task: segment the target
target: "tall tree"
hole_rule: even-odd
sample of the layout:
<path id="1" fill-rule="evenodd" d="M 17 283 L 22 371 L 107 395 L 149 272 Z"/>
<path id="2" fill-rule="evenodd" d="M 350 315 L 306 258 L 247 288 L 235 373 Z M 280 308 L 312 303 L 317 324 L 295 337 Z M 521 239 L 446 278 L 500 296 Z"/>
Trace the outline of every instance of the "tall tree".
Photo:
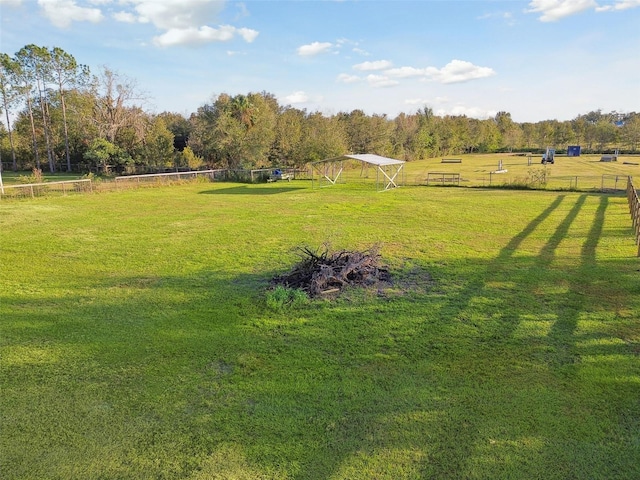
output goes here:
<path id="1" fill-rule="evenodd" d="M 84 65 L 79 65 L 76 61 L 74 57 L 58 47 L 54 47 L 50 52 L 50 57 L 51 61 L 50 65 L 52 75 L 57 86 L 62 110 L 64 138 L 65 152 L 67 171 L 71 172 L 71 164 L 69 140 L 69 133 L 67 116 L 66 97 L 66 92 L 68 88 L 75 87 L 85 84 L 88 80 L 89 76 L 89 68 Z"/>
<path id="2" fill-rule="evenodd" d="M 290 107 L 286 107 L 277 117 L 275 127 L 275 137 L 269 155 L 270 160 L 273 165 L 291 166 L 296 164 L 301 155 L 301 146 L 303 138 L 303 131 L 306 114 L 305 111 Z"/>
<path id="3" fill-rule="evenodd" d="M 55 172 L 55 161 L 53 153 L 51 138 L 51 132 L 48 111 L 48 101 L 46 97 L 47 88 L 47 84 L 51 77 L 51 61 L 49 52 L 46 48 L 31 44 L 19 50 L 16 54 L 16 58 L 25 73 L 30 81 L 32 86 L 35 85 L 41 114 L 42 128 L 50 171 Z"/>
<path id="4" fill-rule="evenodd" d="M 232 114 L 247 130 L 254 126 L 257 107 L 252 101 L 251 95 L 241 95 L 241 94 L 234 97 L 231 102 Z"/>
<path id="5" fill-rule="evenodd" d="M 16 63 L 5 53 L 0 53 L 0 94 L 2 98 L 2 107 L 5 113 L 6 123 L 12 158 L 12 170 L 17 171 L 17 163 L 16 154 L 10 117 L 10 112 L 16 104 L 20 94 L 19 88 L 15 83 L 17 67 Z"/>
<path id="6" fill-rule="evenodd" d="M 624 124 L 621 128 L 621 137 L 625 142 L 629 149 L 635 152 L 640 144 L 640 113 L 634 113 L 629 115 Z"/>
<path id="7" fill-rule="evenodd" d="M 158 116 L 163 119 L 168 129 L 170 130 L 174 137 L 174 147 L 177 151 L 182 152 L 187 147 L 190 135 L 192 131 L 193 127 L 189 120 L 179 113 L 167 112 L 161 112 Z"/>
<path id="8" fill-rule="evenodd" d="M 554 143 L 554 134 L 555 130 L 554 126 L 554 122 L 550 120 L 544 120 L 546 121 L 539 122 L 535 124 L 535 140 L 539 149 L 544 149 Z"/>
<path id="9" fill-rule="evenodd" d="M 617 128 L 612 121 L 604 118 L 596 123 L 595 128 L 595 132 L 597 144 L 599 151 L 602 152 L 607 148 L 607 146 L 613 143 L 617 143 L 618 135 L 619 133 Z"/>
<path id="10" fill-rule="evenodd" d="M 114 145 L 121 130 L 136 126 L 145 115 L 141 107 L 146 100 L 146 96 L 138 90 L 134 81 L 105 67 L 99 78 L 94 79 L 94 96 L 95 100 L 93 120 L 101 135 Z"/>
<path id="11" fill-rule="evenodd" d="M 212 104 L 201 107 L 193 118 L 194 130 L 189 144 L 197 155 L 204 157 L 207 161 L 233 169 L 262 167 L 268 164 L 269 156 L 275 137 L 274 127 L 279 108 L 274 96 L 263 92 L 233 97 L 226 94 L 218 95 Z"/>
<path id="12" fill-rule="evenodd" d="M 263 168 L 269 166 L 269 154 L 275 138 L 275 128 L 277 115 L 280 108 L 274 96 L 266 92 L 250 93 L 247 96 L 249 112 L 248 113 L 250 120 L 239 119 L 245 130 L 242 133 L 240 145 L 241 149 L 241 163 L 244 168 Z"/>
<path id="13" fill-rule="evenodd" d="M 479 136 L 478 151 L 485 153 L 497 151 L 501 146 L 501 135 L 496 122 L 491 119 L 478 121 L 479 131 Z"/>
<path id="14" fill-rule="evenodd" d="M 412 144 L 412 140 L 416 135 L 419 126 L 416 115 L 408 115 L 404 113 L 400 113 L 394 120 L 394 129 L 391 137 L 392 147 L 392 156 L 396 158 L 401 158 L 408 161 L 417 159 L 415 151 Z"/>
<path id="15" fill-rule="evenodd" d="M 573 133 L 573 137 L 574 141 L 577 145 L 581 145 L 585 137 L 586 126 L 587 122 L 584 118 L 579 116 L 570 122 Z"/>
<path id="16" fill-rule="evenodd" d="M 301 148 L 301 155 L 298 159 L 298 165 L 303 165 L 309 162 L 317 161 L 338 156 L 344 154 L 347 150 L 347 137 L 343 123 L 338 116 L 326 117 L 319 112 L 315 112 L 307 116 L 304 124 Z"/>
<path id="17" fill-rule="evenodd" d="M 362 110 L 356 109 L 349 113 L 341 113 L 338 116 L 343 123 L 347 134 L 348 144 L 348 150 L 352 153 L 373 153 L 381 155 L 389 154 L 392 149 L 392 143 L 391 139 L 393 130 L 395 125 L 384 115 L 378 115 L 368 116 Z"/>
<path id="18" fill-rule="evenodd" d="M 170 167 L 174 162 L 174 137 L 167 127 L 162 117 L 156 117 L 151 121 L 144 138 L 143 154 L 147 165 L 152 165 L 158 168 Z"/>
<path id="19" fill-rule="evenodd" d="M 25 64 L 27 59 L 22 59 L 16 55 L 14 60 L 12 72 L 16 79 L 16 83 L 20 84 L 20 91 L 25 99 L 30 126 L 32 146 L 35 163 L 37 169 L 41 168 L 38 144 L 34 117 L 32 96 L 33 88 L 33 84 L 32 73 Z"/>
<path id="20" fill-rule="evenodd" d="M 443 135 L 446 147 L 444 151 L 447 155 L 463 153 L 473 148 L 472 133 L 470 128 L 469 119 L 465 116 L 447 116 L 442 119 L 442 129 L 444 130 Z M 445 134 L 448 129 L 449 135 Z"/>

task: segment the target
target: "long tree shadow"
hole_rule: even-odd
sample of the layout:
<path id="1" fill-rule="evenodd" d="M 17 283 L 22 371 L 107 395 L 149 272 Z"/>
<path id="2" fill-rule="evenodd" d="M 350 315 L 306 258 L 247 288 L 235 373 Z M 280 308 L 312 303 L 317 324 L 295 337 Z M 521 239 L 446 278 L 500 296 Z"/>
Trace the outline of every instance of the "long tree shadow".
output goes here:
<path id="1" fill-rule="evenodd" d="M 499 361 L 498 354 L 487 353 L 505 339 L 483 327 L 463 326 L 464 333 L 460 334 L 460 321 L 466 322 L 465 314 L 491 274 L 498 272 L 518 248 L 561 204 L 564 198 L 560 196 L 501 251 L 497 259 L 487 265 L 480 262 L 465 270 L 475 272 L 462 289 L 442 302 L 417 298 L 414 304 L 417 311 L 396 311 L 394 303 L 352 307 L 342 305 L 329 315 L 305 321 L 304 327 L 278 324 L 272 331 L 259 329 L 265 340 L 256 343 L 290 353 L 292 338 L 297 346 L 302 346 L 308 361 L 293 369 L 289 366 L 286 375 L 298 375 L 301 380 L 293 390 L 284 386 L 288 380 L 275 373 L 268 389 L 251 401 L 250 418 L 264 418 L 265 411 L 291 417 L 277 428 L 282 439 L 275 446 L 251 442 L 250 449 L 256 449 L 273 464 L 277 464 L 277 452 L 290 449 L 296 441 L 304 445 L 298 457 L 302 470 L 294 478 L 321 478 L 359 476 L 358 469 L 375 455 L 391 455 L 385 469 L 371 471 L 371 476 L 389 476 L 395 461 L 399 472 L 414 469 L 414 475 L 423 478 L 460 478 L 477 445 L 492 381 L 484 382 L 475 377 L 475 373 L 486 375 L 487 362 Z M 261 425 L 258 419 L 251 428 L 260 433 L 256 438 L 267 438 L 274 424 Z M 413 323 L 410 328 L 387 323 L 387 318 L 401 317 L 401 323 Z M 507 335 L 516 328 L 511 324 L 508 329 L 501 329 L 500 335 Z M 432 307 L 437 313 L 428 315 L 419 310 Z M 353 330 L 360 331 L 357 343 L 353 343 Z M 414 452 L 404 458 L 399 452 Z"/>
<path id="2" fill-rule="evenodd" d="M 560 206 L 565 199 L 565 195 L 560 195 L 545 209 L 503 247 L 493 261 L 468 270 L 470 276 L 461 290 L 448 298 L 439 310 L 441 325 L 426 324 L 425 328 L 441 330 L 442 342 L 462 342 L 455 332 L 466 331 L 466 342 L 455 348 L 446 348 L 440 360 L 454 370 L 465 387 L 462 395 L 455 400 L 461 408 L 458 415 L 449 415 L 443 418 L 443 423 L 439 429 L 441 433 L 438 449 L 430 452 L 422 463 L 421 476 L 425 478 L 460 478 L 480 440 L 481 424 L 487 423 L 489 397 L 493 394 L 495 399 L 506 394 L 500 391 L 493 393 L 494 381 L 486 377 L 487 363 L 496 365 L 499 375 L 503 374 L 500 367 L 509 368 L 509 364 L 517 363 L 517 359 L 500 358 L 503 343 L 509 340 L 520 320 L 515 316 L 505 316 L 501 311 L 513 311 L 513 306 L 502 305 L 508 297 L 501 291 L 496 296 L 486 282 L 516 282 L 527 277 L 527 270 L 540 266 L 528 267 L 523 261 L 513 258 L 520 247 Z M 477 305 L 479 296 L 485 298 L 488 305 Z M 424 351 L 433 351 L 433 345 L 424 344 Z M 484 321 L 477 311 L 481 309 L 486 316 Z M 475 362 L 470 362 L 465 358 L 476 358 Z M 514 387 L 507 385 L 507 389 Z"/>
<path id="3" fill-rule="evenodd" d="M 547 312 L 546 316 L 554 319 L 546 336 L 534 340 L 534 348 L 524 344 L 523 352 L 529 352 L 536 361 L 542 351 L 545 363 L 562 377 L 568 374 L 575 376 L 574 364 L 578 361 L 579 354 L 575 349 L 577 323 L 582 313 L 592 307 L 588 293 L 596 266 L 595 251 L 602 232 L 605 213 L 608 205 L 608 197 L 600 196 L 599 204 L 580 254 L 580 266 L 554 274 L 550 270 L 558 248 L 567 237 L 571 227 L 584 207 L 587 195 L 579 197 L 556 228 L 536 258 L 525 260 L 513 257 L 519 247 L 561 204 L 565 197 L 559 197 L 504 247 L 494 261 L 488 263 L 482 272 L 468 281 L 463 289 L 449 299 L 440 311 L 442 315 L 463 323 L 473 317 L 474 304 L 479 297 L 490 298 L 486 282 L 527 284 L 534 294 L 531 299 L 513 298 L 514 305 L 523 304 L 522 310 L 509 304 L 509 315 L 502 315 L 500 302 L 484 307 L 488 327 L 483 333 L 470 330 L 469 336 L 475 337 L 464 354 L 478 357 L 470 349 L 487 352 L 483 360 L 494 358 L 496 367 L 508 368 L 509 362 L 516 366 L 520 360 L 506 358 L 501 362 L 499 356 L 502 351 L 501 344 L 514 342 L 514 335 L 522 319 L 532 315 L 526 308 L 533 305 L 531 300 L 537 300 L 539 313 Z M 457 449 L 460 435 L 446 437 L 439 452 L 431 453 L 424 463 L 423 476 L 431 478 L 457 478 L 471 455 L 447 457 L 446 468 L 441 468 L 444 452 Z M 490 378 L 468 382 L 475 387 L 476 393 L 469 393 L 470 404 L 468 418 L 480 422 L 500 424 L 500 420 L 486 417 L 491 410 L 486 404 L 491 393 L 483 389 L 483 383 L 491 383 Z M 562 417 L 568 399 L 558 402 L 557 394 L 548 392 L 531 392 L 532 397 L 536 395 L 547 400 L 557 416 Z M 459 418 L 442 429 L 448 432 L 459 432 L 461 423 Z M 501 385 L 514 390 L 511 394 L 517 396 L 517 390 L 528 390 L 526 385 Z M 474 439 L 467 436 L 469 443 L 466 449 L 469 454 L 478 445 L 473 445 Z M 561 293 L 557 292 L 557 282 L 569 285 Z M 533 412 L 537 408 L 537 404 L 529 404 Z M 469 375 L 473 375 L 473 368 L 469 368 Z M 490 313 L 496 321 L 492 323 Z"/>
<path id="4" fill-rule="evenodd" d="M 336 333 L 315 336 L 310 342 L 309 351 L 332 359 L 339 368 L 333 373 L 343 380 L 326 383 L 327 390 L 311 390 L 308 400 L 313 404 L 313 396 L 330 399 L 337 419 L 329 425 L 308 425 L 315 430 L 324 431 L 324 447 L 321 442 L 303 462 L 306 468 L 297 478 L 322 478 L 344 472 L 345 462 L 349 456 L 366 457 L 383 445 L 388 449 L 393 445 L 405 448 L 418 448 L 419 442 L 389 428 L 388 418 L 411 423 L 426 435 L 437 437 L 436 448 L 425 448 L 420 475 L 424 478 L 459 478 L 478 445 L 483 424 L 494 422 L 500 424 L 500 419 L 486 419 L 491 411 L 491 398 L 515 396 L 532 410 L 537 409 L 531 417 L 544 416 L 545 400 L 556 401 L 557 392 L 544 392 L 529 400 L 514 393 L 519 390 L 530 391 L 518 382 L 501 384 L 503 391 L 496 393 L 491 389 L 504 380 L 487 376 L 487 365 L 500 369 L 499 374 L 521 362 L 520 358 L 500 358 L 504 344 L 512 342 L 512 336 L 518 325 L 517 314 L 512 318 L 500 317 L 487 327 L 472 325 L 461 335 L 453 332 L 460 330 L 460 324 L 474 321 L 466 316 L 488 279 L 494 279 L 510 261 L 526 266 L 512 280 L 517 282 L 549 267 L 559 246 L 584 205 L 587 197 L 580 197 L 565 216 L 533 262 L 514 260 L 514 254 L 522 243 L 563 204 L 564 196 L 560 196 L 505 247 L 494 261 L 472 267 L 477 274 L 467 281 L 462 290 L 450 296 L 438 308 L 437 316 L 423 318 L 423 325 L 417 328 L 416 335 L 424 338 L 424 342 L 404 339 L 398 342 L 400 348 L 391 350 L 401 354 L 404 360 L 367 362 L 363 371 L 350 361 L 362 354 L 363 345 L 369 345 L 374 350 L 368 354 L 374 358 L 375 346 L 365 333 L 362 337 L 362 345 L 324 346 Z M 575 328 L 575 315 L 571 313 L 562 320 L 568 326 L 561 337 L 552 338 L 551 343 L 566 349 Z M 585 254 L 594 250 L 602 227 L 593 226 L 590 232 Z M 363 331 L 371 329 L 370 316 L 375 316 L 375 310 L 362 312 L 358 322 Z M 601 204 L 596 222 L 601 222 L 606 206 L 606 201 Z M 375 392 L 376 403 L 372 403 L 369 395 L 358 394 L 360 390 Z M 376 436 L 396 438 L 395 442 L 376 442 Z M 564 356 L 556 354 L 552 358 L 559 363 L 566 363 Z M 323 324 L 344 322 L 342 315 Z M 345 441 L 349 442 L 348 448 L 335 446 Z M 500 309 L 500 304 L 493 304 L 487 310 Z M 566 300 L 557 306 L 559 311 L 566 307 Z M 528 412 L 517 412 L 515 416 L 526 416 Z M 392 371 L 393 375 L 379 375 L 386 371 Z M 381 349 L 378 354 L 383 355 L 389 350 Z M 398 400 L 398 391 L 405 394 Z M 479 373 L 486 378 L 474 378 Z M 300 422 L 305 423 L 302 411 Z"/>
<path id="5" fill-rule="evenodd" d="M 59 303 L 44 297 L 30 306 L 15 302 L 15 332 L 7 330 L 8 338 L 29 327 L 34 344 L 12 352 L 14 361 L 4 372 L 12 382 L 2 401 L 11 408 L 10 424 L 23 423 L 13 451 L 38 451 L 55 470 L 44 473 L 60 477 L 74 467 L 92 477 L 133 478 L 279 478 L 465 478 L 476 460 L 504 462 L 492 471 L 517 478 L 589 476 L 590 472 L 577 468 L 574 473 L 545 471 L 562 452 L 553 451 L 553 443 L 539 447 L 520 441 L 559 428 L 561 442 L 570 440 L 571 428 L 579 424 L 564 385 L 576 374 L 579 356 L 592 352 L 592 347 L 576 347 L 576 326 L 581 314 L 592 306 L 587 295 L 595 281 L 604 280 L 609 272 L 595 260 L 608 202 L 603 195 L 581 250 L 580 265 L 563 272 L 550 272 L 560 247 L 588 198 L 581 195 L 555 228 L 536 257 L 517 256 L 526 241 L 564 205 L 566 196 L 559 196 L 488 262 L 470 260 L 440 269 L 458 268 L 469 276 L 460 288 L 406 298 L 347 299 L 331 304 L 316 303 L 294 311 L 267 311 L 260 293 L 271 274 L 238 274 L 204 271 L 189 277 L 109 278 L 100 281 L 87 279 L 87 295 Z M 518 337 L 524 319 L 540 316 L 549 327 L 538 336 Z M 526 284 L 531 294 L 509 293 L 511 283 Z M 530 459 L 540 454 L 539 463 L 513 460 L 526 449 Z M 603 456 L 597 446 L 578 455 Z M 626 347 L 604 346 L 605 352 L 622 353 Z M 29 312 L 48 309 L 47 314 L 29 319 Z M 47 438 L 32 434 L 45 426 L 50 433 Z M 226 457 L 219 452 L 241 452 Z"/>

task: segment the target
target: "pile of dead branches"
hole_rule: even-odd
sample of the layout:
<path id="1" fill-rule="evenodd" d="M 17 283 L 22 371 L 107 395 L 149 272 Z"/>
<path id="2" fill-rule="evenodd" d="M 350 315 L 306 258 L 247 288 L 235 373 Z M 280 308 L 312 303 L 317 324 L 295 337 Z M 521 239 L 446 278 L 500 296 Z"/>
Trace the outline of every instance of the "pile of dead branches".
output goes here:
<path id="1" fill-rule="evenodd" d="M 390 276 L 388 269 L 380 264 L 381 258 L 378 247 L 373 247 L 366 251 L 341 251 L 330 253 L 326 247 L 321 251 L 313 251 L 307 247 L 301 247 L 296 250 L 301 260 L 289 273 L 275 277 L 272 281 L 272 285 L 280 285 L 290 288 L 303 290 L 311 297 L 340 292 L 345 286 L 372 286 L 382 282 L 389 282 Z"/>

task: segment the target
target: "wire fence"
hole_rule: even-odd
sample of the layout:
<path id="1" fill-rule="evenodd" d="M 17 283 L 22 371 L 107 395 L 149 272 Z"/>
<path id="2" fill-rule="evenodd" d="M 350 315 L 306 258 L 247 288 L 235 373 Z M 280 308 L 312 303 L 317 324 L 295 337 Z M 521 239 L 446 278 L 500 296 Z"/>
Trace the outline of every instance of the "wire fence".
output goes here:
<path id="1" fill-rule="evenodd" d="M 530 189 L 566 191 L 584 191 L 608 193 L 618 192 L 623 193 L 625 189 L 628 175 L 576 175 L 554 176 L 546 174 L 524 176 L 510 175 L 505 173 L 493 172 L 475 176 L 457 172 L 430 171 L 419 174 L 407 174 L 407 185 L 480 187 L 491 188 Z"/>
<path id="2" fill-rule="evenodd" d="M 116 177 L 113 182 L 101 182 L 104 183 L 114 183 L 116 189 L 138 188 L 144 186 L 158 186 L 175 183 L 181 183 L 197 181 L 210 181 L 221 180 L 225 177 L 226 169 L 219 169 L 217 170 L 211 170 L 150 174 L 132 175 L 128 175 Z"/>
<path id="3" fill-rule="evenodd" d="M 640 202 L 636 188 L 634 186 L 632 177 L 629 176 L 627 180 L 627 185 L 626 189 L 627 195 L 633 227 L 635 235 L 636 243 L 638 246 L 638 251 L 637 256 L 640 256 Z"/>
<path id="4" fill-rule="evenodd" d="M 64 196 L 78 194 L 92 193 L 94 190 L 94 185 L 91 179 L 81 179 L 77 180 L 59 181 L 39 183 L 10 185 L 3 185 L 0 194 L 0 199 L 10 199 L 31 198 L 49 196 Z"/>
<path id="5" fill-rule="evenodd" d="M 194 181 L 223 181 L 245 183 L 261 183 L 269 181 L 275 168 L 264 169 L 221 169 L 153 174 L 132 175 L 120 176 L 115 178 L 115 182 L 118 188 L 158 185 L 180 182 Z M 306 173 L 302 170 L 291 169 L 287 168 L 280 168 L 279 171 L 289 174 L 293 178 L 305 178 Z"/>
<path id="6" fill-rule="evenodd" d="M 86 193 L 103 192 L 148 187 L 164 186 L 174 184 L 197 182 L 223 182 L 260 183 L 269 181 L 274 169 L 255 169 L 251 170 L 235 169 L 215 169 L 211 170 L 174 172 L 164 173 L 119 176 L 112 179 L 107 179 L 96 177 L 73 180 L 23 184 L 5 185 L 0 189 L 0 199 L 14 199 L 53 196 L 64 196 L 77 193 Z M 288 174 L 288 178 L 301 179 L 310 178 L 307 171 L 298 169 L 280 168 L 280 172 Z"/>
<path id="7" fill-rule="evenodd" d="M 193 182 L 223 182 L 260 183 L 272 181 L 274 169 L 255 169 L 251 170 L 233 169 L 214 169 L 208 170 L 120 176 L 109 179 L 97 177 L 84 178 L 79 180 L 51 181 L 40 183 L 4 185 L 0 191 L 0 199 L 11 199 L 59 196 L 121 190 Z M 585 191 L 608 193 L 623 193 L 628 187 L 627 182 L 631 177 L 627 175 L 561 176 L 544 175 L 539 178 L 530 176 L 525 178 L 497 173 L 474 177 L 457 172 L 406 173 L 401 184 L 417 186 L 479 187 L 550 190 Z M 280 168 L 281 173 L 287 173 L 286 177 L 298 180 L 312 180 L 311 169 Z M 357 169 L 343 173 L 344 178 L 350 175 L 361 182 L 375 182 L 375 176 L 370 172 Z M 349 183 L 354 179 L 350 178 Z"/>

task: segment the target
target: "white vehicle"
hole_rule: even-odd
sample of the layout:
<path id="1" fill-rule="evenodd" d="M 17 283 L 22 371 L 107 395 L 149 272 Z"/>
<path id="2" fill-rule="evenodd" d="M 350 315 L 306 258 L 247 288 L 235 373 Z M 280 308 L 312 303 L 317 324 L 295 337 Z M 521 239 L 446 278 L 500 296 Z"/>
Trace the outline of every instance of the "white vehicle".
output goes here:
<path id="1" fill-rule="evenodd" d="M 543 154 L 541 162 L 542 164 L 546 164 L 549 163 L 554 164 L 555 151 L 556 150 L 549 147 L 547 147 L 545 154 Z"/>

